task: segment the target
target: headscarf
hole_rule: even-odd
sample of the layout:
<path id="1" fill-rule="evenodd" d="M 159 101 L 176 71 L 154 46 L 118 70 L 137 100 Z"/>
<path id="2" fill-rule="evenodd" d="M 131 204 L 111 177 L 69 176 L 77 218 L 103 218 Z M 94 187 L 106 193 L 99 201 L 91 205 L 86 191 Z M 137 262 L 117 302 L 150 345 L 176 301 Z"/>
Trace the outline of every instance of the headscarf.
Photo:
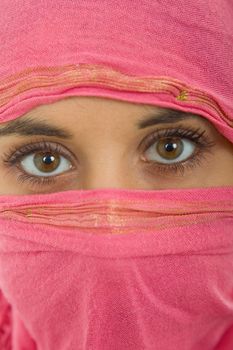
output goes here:
<path id="1" fill-rule="evenodd" d="M 171 189 L 151 191 L 120 189 L 76 190 L 45 194 L 0 196 L 0 287 L 2 291 L 2 349 L 13 350 L 139 350 L 143 349 L 174 350 L 232 350 L 233 343 L 233 186 L 219 186 L 206 188 Z M 229 0 L 144 1 L 70 0 L 45 1 L 41 0 L 2 0 L 0 18 L 0 123 L 15 119 L 38 105 L 50 103 L 69 96 L 97 96 L 176 109 L 201 115 L 209 120 L 223 136 L 233 143 L 233 20 L 233 3 Z M 11 329 L 10 340 L 6 334 Z"/>

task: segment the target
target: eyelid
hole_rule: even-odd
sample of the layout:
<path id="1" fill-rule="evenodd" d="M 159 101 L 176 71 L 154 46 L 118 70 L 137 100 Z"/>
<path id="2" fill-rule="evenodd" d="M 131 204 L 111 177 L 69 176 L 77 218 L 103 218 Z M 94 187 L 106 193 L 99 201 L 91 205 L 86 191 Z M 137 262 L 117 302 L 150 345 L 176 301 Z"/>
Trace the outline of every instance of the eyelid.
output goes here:
<path id="1" fill-rule="evenodd" d="M 27 142 L 26 145 L 24 140 L 24 143 L 20 146 L 15 146 L 15 145 L 8 150 L 8 152 L 4 153 L 3 156 L 4 159 L 3 162 L 9 164 L 13 166 L 14 164 L 19 162 L 25 157 L 37 151 L 42 150 L 44 149 L 58 152 L 58 153 L 67 158 L 72 162 L 72 169 L 75 169 L 75 163 L 77 163 L 77 160 L 75 156 L 72 151 L 67 149 L 65 146 L 56 141 L 48 140 L 44 138 L 34 138 L 33 142 Z"/>
<path id="2" fill-rule="evenodd" d="M 211 138 L 207 136 L 202 136 L 205 134 L 206 130 L 203 128 L 202 132 L 200 132 L 201 127 L 196 128 L 183 125 L 178 125 L 172 128 L 166 127 L 158 128 L 145 136 L 143 140 L 139 143 L 138 149 L 148 147 L 148 142 L 156 142 L 156 136 L 157 140 L 161 137 L 179 137 L 183 138 L 184 137 L 199 144 L 199 153 L 196 158 L 202 153 L 203 154 L 208 153 L 205 151 L 210 151 L 212 147 L 216 145 L 215 142 L 211 141 Z M 11 150 L 6 156 L 5 154 L 6 159 L 5 163 L 10 167 L 10 162 L 14 163 L 18 163 L 20 158 L 21 159 L 27 155 L 31 154 L 36 151 L 36 146 L 38 146 L 38 151 L 44 148 L 48 149 L 51 144 L 59 145 L 59 151 L 63 156 L 68 158 L 74 166 L 66 173 L 77 169 L 75 165 L 77 161 L 77 159 L 73 152 L 69 148 L 69 150 L 63 145 L 56 141 L 44 139 L 46 138 L 39 138 L 34 138 L 30 144 L 29 140 L 25 146 L 25 139 L 23 145 L 11 148 Z M 165 165 L 161 163 L 147 165 L 148 169 L 154 168 L 154 177 L 156 172 L 167 172 L 169 176 L 176 172 L 175 168 L 175 164 L 177 164 L 177 168 L 182 168 L 186 170 L 186 166 L 188 169 L 188 163 L 191 164 L 191 161 L 184 161 L 171 164 L 172 165 L 167 164 Z M 18 181 L 20 183 L 19 178 L 23 180 L 27 178 L 27 182 L 32 182 L 37 183 L 37 186 L 42 186 L 46 183 L 49 184 L 47 176 L 41 177 L 37 177 L 42 180 L 40 184 L 36 176 L 31 175 L 27 175 L 23 170 L 20 170 L 22 174 L 18 176 Z M 28 148 L 28 152 L 23 154 L 21 158 L 19 156 L 16 160 L 8 159 L 10 153 L 13 158 L 14 152 L 12 155 L 12 148 L 14 148 L 15 156 L 17 153 L 23 152 L 23 150 Z M 58 175 L 48 177 L 51 181 L 58 183 L 63 173 Z M 45 145 L 48 147 L 41 147 Z M 201 145 L 203 149 L 201 152 Z M 18 167 L 13 164 L 12 166 Z"/>
<path id="3" fill-rule="evenodd" d="M 196 143 L 197 145 L 205 147 L 211 147 L 217 145 L 211 139 L 210 141 L 210 137 L 203 135 L 206 133 L 206 129 L 200 127 L 196 127 L 196 128 L 188 126 L 184 126 L 181 124 L 171 128 L 167 127 L 163 127 L 155 130 L 148 136 L 148 134 L 140 143 L 138 147 L 141 151 L 144 151 L 149 147 L 155 142 L 160 139 L 165 138 L 174 137 L 185 138 L 191 141 Z"/>
<path id="4" fill-rule="evenodd" d="M 179 172 L 183 174 L 189 169 L 194 169 L 198 166 L 202 166 L 202 161 L 206 159 L 206 154 L 213 154 L 213 148 L 217 144 L 208 136 L 202 136 L 205 134 L 202 132 L 197 132 L 201 128 L 195 129 L 184 127 L 169 129 L 164 128 L 159 130 L 163 135 L 157 131 L 152 132 L 152 133 L 148 138 L 143 140 L 143 153 L 152 145 L 156 142 L 162 138 L 157 136 L 159 134 L 165 138 L 169 139 L 169 135 L 164 137 L 164 134 L 170 135 L 170 138 L 178 137 L 179 138 L 185 138 L 196 144 L 196 148 L 192 155 L 185 160 L 176 162 L 168 163 L 162 163 L 155 161 L 147 160 L 144 156 L 140 157 L 143 162 L 148 173 L 154 177 L 156 174 L 168 177 L 175 175 Z M 186 134 L 190 131 L 193 137 L 189 137 L 179 136 L 179 134 Z M 194 136 L 196 132 L 198 135 Z"/>

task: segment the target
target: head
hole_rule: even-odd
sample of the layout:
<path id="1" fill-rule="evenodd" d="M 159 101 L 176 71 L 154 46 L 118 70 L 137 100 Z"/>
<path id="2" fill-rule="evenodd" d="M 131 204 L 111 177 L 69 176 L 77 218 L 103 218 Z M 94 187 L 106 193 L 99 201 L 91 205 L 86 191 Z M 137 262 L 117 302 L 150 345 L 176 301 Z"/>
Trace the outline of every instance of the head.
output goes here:
<path id="1" fill-rule="evenodd" d="M 31 0 L 16 4 L 11 0 L 2 3 L 0 42 L 4 43 L 0 59 L 0 145 L 1 149 L 0 178 L 0 194 L 24 194 L 53 192 L 76 189 L 119 188 L 154 190 L 176 188 L 205 187 L 232 185 L 232 152 L 233 100 L 231 83 L 232 79 L 232 17 L 232 7 L 227 0 L 208 2 L 200 0 L 179 5 L 169 0 L 166 5 L 159 1 L 144 2 L 143 7 L 141 1 L 109 2 L 82 1 L 66 3 L 62 0 L 47 3 Z M 168 120 L 143 127 L 152 114 L 155 120 L 169 105 Z M 175 120 L 174 116 L 177 106 L 188 113 L 183 113 L 183 119 Z M 46 125 L 56 130 L 47 135 L 41 133 Z M 32 136 L 22 132 L 31 122 Z M 59 136 L 58 129 L 65 129 L 67 137 Z M 21 130 L 20 136 L 11 130 Z M 191 111 L 197 114 L 189 118 Z M 27 152 L 20 164 L 19 159 Z M 215 124 L 219 126 L 219 131 L 215 128 Z M 12 24 L 12 7 L 14 20 Z"/>
<path id="2" fill-rule="evenodd" d="M 215 186 L 233 186 L 233 144 L 220 134 L 210 121 L 199 115 L 147 104 L 140 104 L 104 98 L 79 96 L 66 98 L 51 104 L 46 104 L 38 106 L 16 120 L 4 123 L 0 127 L 0 146 L 1 150 L 0 171 L 0 194 L 20 194 L 45 193 L 69 190 L 107 188 L 120 188 L 153 190 L 175 188 L 210 187 Z"/>
<path id="3" fill-rule="evenodd" d="M 96 349 L 153 349 L 155 342 L 160 349 L 185 348 L 220 348 L 232 328 L 232 278 L 233 214 L 233 99 L 232 0 L 161 1 L 112 1 L 82 0 L 76 1 L 2 0 L 0 16 L 0 256 L 0 286 L 12 306 L 14 326 L 13 343 L 28 350 L 28 339 L 34 342 L 32 348 L 63 350 L 68 347 L 76 349 L 90 345 Z M 108 188 L 148 190 L 144 191 L 70 191 Z"/>

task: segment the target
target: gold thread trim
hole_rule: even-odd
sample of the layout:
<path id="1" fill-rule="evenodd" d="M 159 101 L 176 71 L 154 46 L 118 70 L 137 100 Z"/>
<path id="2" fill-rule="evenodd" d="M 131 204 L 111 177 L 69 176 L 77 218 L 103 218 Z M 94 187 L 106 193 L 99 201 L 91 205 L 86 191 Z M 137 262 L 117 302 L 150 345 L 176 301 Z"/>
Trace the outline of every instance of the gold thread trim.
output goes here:
<path id="1" fill-rule="evenodd" d="M 147 199 L 143 200 L 142 198 L 130 200 L 121 198 L 120 199 L 112 198 L 104 199 L 100 200 L 99 198 L 88 198 L 86 199 L 81 199 L 79 204 L 62 202 L 58 204 L 46 204 L 34 203 L 22 205 L 19 209 L 13 205 L 8 205 L 0 207 L 0 214 L 6 211 L 12 211 L 19 212 L 23 211 L 28 210 L 32 213 L 32 209 L 36 212 L 42 213 L 48 210 L 52 212 L 53 210 L 55 211 L 59 210 L 59 213 L 68 209 L 70 213 L 73 209 L 74 211 L 82 209 L 87 213 L 86 204 L 89 208 L 90 203 L 92 204 L 97 202 L 96 208 L 105 206 L 113 208 L 120 211 L 125 205 L 128 209 L 137 210 L 137 204 L 141 205 L 143 203 L 147 208 L 151 207 L 153 212 L 155 212 L 161 209 L 164 214 L 164 207 L 166 207 L 166 213 L 170 208 L 173 210 L 182 209 L 186 214 L 188 209 L 192 210 L 197 208 L 197 201 L 198 203 L 198 212 L 205 211 L 209 209 L 213 210 L 214 208 L 219 211 L 224 207 L 232 208 L 233 200 L 224 199 L 217 202 L 210 201 L 206 200 L 202 200 L 182 201 L 173 200 L 169 199 L 162 202 L 167 204 L 160 205 L 155 199 Z M 173 207 L 169 207 L 169 203 L 172 203 Z M 185 209 L 183 208 L 185 203 Z M 175 211 L 170 211 L 173 213 Z M 93 210 L 93 207 L 90 209 Z"/>
<path id="2" fill-rule="evenodd" d="M 226 114 L 212 96 L 201 90 L 190 87 L 177 79 L 165 76 L 131 76 L 123 73 L 110 67 L 93 64 L 81 63 L 77 64 L 49 67 L 44 66 L 34 67 L 30 67 L 8 77 L 0 82 L 0 108 L 8 104 L 14 97 L 33 89 L 44 88 L 48 89 L 52 87 L 69 87 L 86 86 L 91 84 L 95 87 L 106 87 L 124 91 L 156 93 L 166 93 L 171 95 L 177 100 L 183 102 L 190 102 L 205 106 L 211 107 L 229 126 L 233 127 L 233 121 Z"/>
<path id="3" fill-rule="evenodd" d="M 140 201 L 122 200 L 105 200 L 101 201 L 98 199 L 91 199 L 92 207 L 89 209 L 90 203 L 87 199 L 87 203 L 84 201 L 77 206 L 72 204 L 66 203 L 59 205 L 30 205 L 22 206 L 19 208 L 11 206 L 0 209 L 0 217 L 8 216 L 9 213 L 16 216 L 20 215 L 24 216 L 56 216 L 56 215 L 64 217 L 68 212 L 68 215 L 83 215 L 81 214 L 89 215 L 95 211 L 95 214 L 100 215 L 107 213 L 107 214 L 119 216 L 124 215 L 127 211 L 127 215 L 132 216 L 136 215 L 137 217 L 142 216 L 154 217 L 174 215 L 178 216 L 190 214 L 208 214 L 208 212 L 224 212 L 229 211 L 233 216 L 232 204 L 232 200 L 224 200 L 219 203 L 211 202 L 209 205 L 208 201 L 199 201 L 198 211 L 196 208 L 197 202 L 185 202 L 185 208 L 181 201 L 171 206 L 167 203 L 163 205 L 156 204 L 153 200 Z M 144 205 L 143 211 L 138 206 L 139 203 Z M 95 206 L 93 204 L 97 202 Z"/>
<path id="4" fill-rule="evenodd" d="M 12 212 L 8 212 L 5 219 L 11 219 L 28 223 L 32 222 L 39 225 L 43 224 L 64 227 L 75 227 L 82 231 L 94 232 L 96 230 L 109 231 L 111 228 L 111 233 L 135 233 L 135 217 L 126 216 L 128 218 L 123 218 L 116 215 L 108 215 L 104 217 L 94 214 L 89 219 L 90 226 L 86 225 L 87 220 L 85 217 L 84 225 L 77 217 L 71 220 L 63 219 L 57 220 L 59 218 L 47 216 L 42 218 L 35 215 L 33 216 L 19 216 Z M 172 220 L 168 220 L 168 218 L 163 216 L 154 218 L 147 217 L 143 221 L 144 225 L 137 227 L 137 231 L 149 232 L 153 232 L 157 230 L 162 230 L 177 227 L 188 226 L 186 225 L 192 226 L 198 224 L 211 222 L 212 223 L 226 214 L 220 213 L 212 213 L 201 215 L 196 215 L 194 220 L 192 215 L 189 214 L 185 215 L 180 215 Z M 129 227 L 132 222 L 133 227 Z M 92 226 L 94 222 L 95 226 Z"/>
<path id="5" fill-rule="evenodd" d="M 186 101 L 188 98 L 188 91 L 183 90 L 183 92 L 182 90 L 178 96 L 177 95 L 177 100 L 184 101 Z"/>

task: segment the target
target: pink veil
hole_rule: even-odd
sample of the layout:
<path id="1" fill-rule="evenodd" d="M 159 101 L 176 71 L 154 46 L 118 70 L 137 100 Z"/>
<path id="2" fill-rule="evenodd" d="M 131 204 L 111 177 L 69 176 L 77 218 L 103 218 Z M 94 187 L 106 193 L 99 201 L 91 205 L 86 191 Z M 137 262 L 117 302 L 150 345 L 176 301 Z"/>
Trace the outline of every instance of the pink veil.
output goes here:
<path id="1" fill-rule="evenodd" d="M 2 0 L 0 18 L 0 40 L 1 44 L 0 67 L 0 122 L 3 123 L 19 117 L 37 105 L 53 102 L 69 96 L 97 96 L 178 109 L 199 114 L 211 121 L 221 134 L 233 143 L 233 66 L 233 4 L 230 0 L 162 1 L 158 0 L 148 1 L 141 0 L 109 1 L 105 0 L 63 1 L 26 0 L 22 1 Z M 0 293 L 0 348 L 4 350 L 34 350 L 35 345 L 15 309 L 13 310 L 4 295 Z M 226 192 L 227 200 L 224 202 L 232 221 L 232 200 Z M 222 349 L 228 350 L 226 337 Z M 13 343 L 9 344 L 11 335 Z M 229 337 L 233 337 L 229 330 Z"/>

